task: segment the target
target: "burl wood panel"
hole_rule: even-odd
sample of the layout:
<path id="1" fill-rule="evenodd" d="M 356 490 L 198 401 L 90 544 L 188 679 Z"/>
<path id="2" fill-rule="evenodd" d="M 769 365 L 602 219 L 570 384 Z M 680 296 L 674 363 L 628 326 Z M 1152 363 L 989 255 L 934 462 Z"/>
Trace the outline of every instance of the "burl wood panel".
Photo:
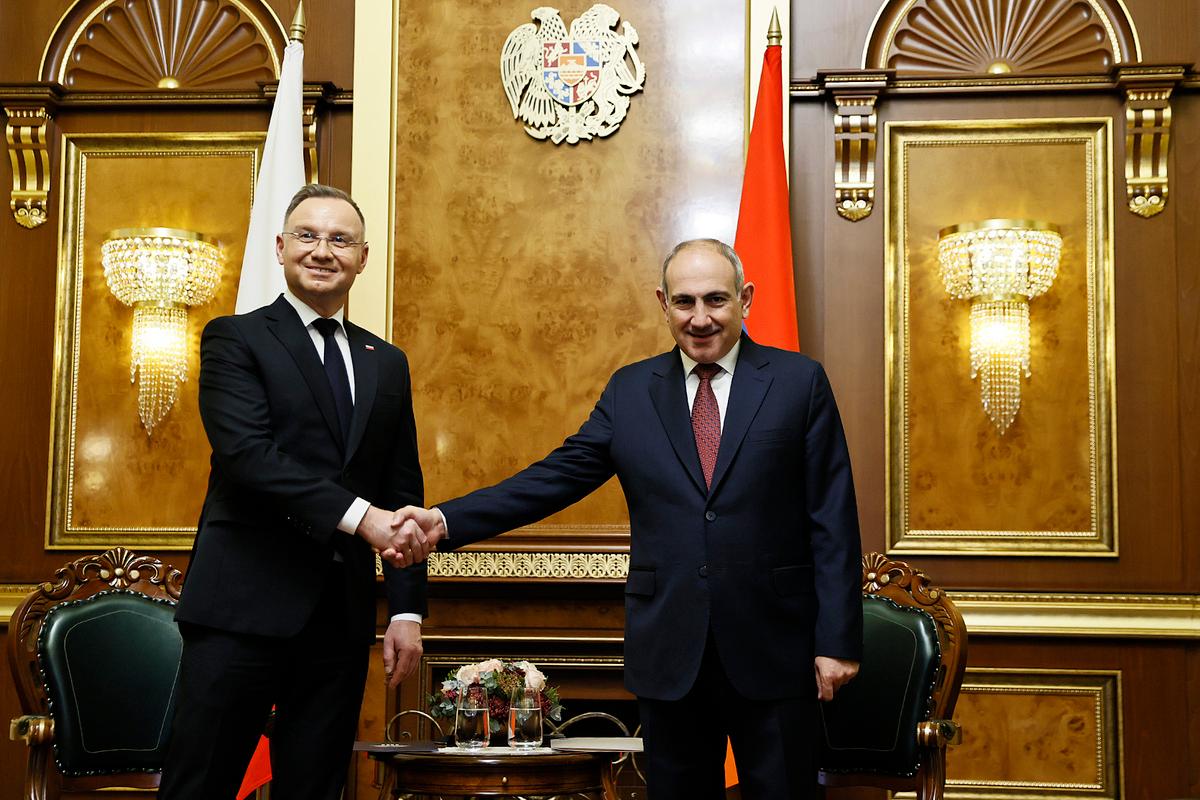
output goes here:
<path id="1" fill-rule="evenodd" d="M 1002 781 L 1036 785 L 1075 785 L 1099 790 L 1106 782 L 1103 758 L 1105 741 L 1104 726 L 1116 708 L 1106 708 L 1097 702 L 1097 692 L 1079 691 L 1069 687 L 1028 690 L 1009 689 L 1002 692 L 967 685 L 960 696 L 954 716 L 964 729 L 962 744 L 948 750 L 948 781 L 955 784 Z"/>
<path id="2" fill-rule="evenodd" d="M 904 530 L 1095 531 L 1091 450 L 1095 442 L 1089 385 L 1089 253 L 1092 243 L 1088 215 L 1092 200 L 1085 143 L 990 143 L 907 147 L 906 229 L 901 233 L 908 255 L 907 390 L 908 519 Z M 1031 378 L 1021 380 L 1021 405 L 1015 423 L 1000 436 L 980 406 L 979 381 L 970 379 L 969 301 L 949 298 L 942 283 L 937 260 L 938 229 L 949 225 L 989 218 L 1037 219 L 1059 224 L 1065 242 L 1058 277 L 1047 293 L 1030 301 Z M 1103 254 L 1091 252 L 1095 270 L 1103 268 Z"/>
<path id="3" fill-rule="evenodd" d="M 496 481 L 548 453 L 583 422 L 615 368 L 665 350 L 672 344 L 654 295 L 662 257 L 681 239 L 707 235 L 732 241 L 741 179 L 744 73 L 742 4 L 632 1 L 619 9 L 640 35 L 639 53 L 647 68 L 646 91 L 633 95 L 627 119 L 611 137 L 570 146 L 535 140 L 514 120 L 499 79 L 499 53 L 510 31 L 529 20 L 530 5 L 509 0 L 473 6 L 469 14 L 451 2 L 407 3 L 400 13 L 394 339 L 411 357 L 427 501 L 436 502 Z M 620 489 L 611 481 L 602 490 L 550 520 L 577 530 L 589 526 L 612 530 L 628 524 Z M 561 7 L 566 25 L 592 4 L 580 2 Z"/>
<path id="4" fill-rule="evenodd" d="M 70 492 L 69 518 L 61 522 L 69 530 L 157 528 L 194 529 L 205 491 L 209 449 L 197 409 L 199 334 L 208 318 L 233 311 L 251 197 L 254 163 L 252 151 L 223 155 L 191 156 L 182 154 L 84 155 L 86 191 L 82 219 L 82 282 L 79 300 L 78 370 L 72 386 L 75 394 L 74 451 L 64 465 Z M 218 293 L 207 305 L 188 310 L 189 354 L 188 378 L 180 387 L 177 403 L 149 437 L 137 416 L 137 383 L 130 383 L 129 360 L 133 310 L 117 301 L 106 286 L 99 250 L 108 230 L 146 226 L 171 227 L 202 232 L 220 243 L 226 262 Z M 111 539 L 113 534 L 97 531 L 98 541 Z M 67 302 L 74 300 L 74 291 L 62 295 Z"/>

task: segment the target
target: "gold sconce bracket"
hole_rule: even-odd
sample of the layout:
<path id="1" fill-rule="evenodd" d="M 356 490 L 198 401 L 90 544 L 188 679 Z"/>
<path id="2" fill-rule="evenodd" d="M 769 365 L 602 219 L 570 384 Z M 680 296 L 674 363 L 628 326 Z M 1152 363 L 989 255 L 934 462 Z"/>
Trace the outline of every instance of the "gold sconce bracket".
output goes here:
<path id="1" fill-rule="evenodd" d="M 1117 81 L 1125 92 L 1126 139 L 1125 170 L 1128 207 L 1130 211 L 1146 219 L 1163 212 L 1168 198 L 1168 160 L 1172 111 L 1169 100 L 1175 86 L 1185 75 L 1183 68 L 1175 66 L 1137 66 L 1117 69 Z"/>
<path id="2" fill-rule="evenodd" d="M 47 135 L 47 127 L 51 117 L 44 106 L 5 107 L 6 123 L 5 130 L 13 176 L 13 185 L 10 204 L 16 222 L 24 228 L 31 229 L 39 226 L 47 221 L 47 202 L 50 186 L 50 168 Z"/>
<path id="3" fill-rule="evenodd" d="M 888 73 L 880 71 L 855 74 L 821 73 L 820 78 L 833 96 L 835 107 L 833 121 L 834 143 L 834 200 L 837 213 L 845 219 L 856 222 L 870 215 L 873 209 L 875 185 L 875 159 L 877 124 L 876 106 L 880 93 L 887 85 Z"/>

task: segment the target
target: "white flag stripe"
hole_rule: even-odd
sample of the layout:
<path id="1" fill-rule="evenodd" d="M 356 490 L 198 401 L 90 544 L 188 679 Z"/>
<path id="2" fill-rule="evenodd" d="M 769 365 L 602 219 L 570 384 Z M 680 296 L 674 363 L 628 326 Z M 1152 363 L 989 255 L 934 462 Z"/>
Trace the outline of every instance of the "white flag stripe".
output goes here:
<path id="1" fill-rule="evenodd" d="M 275 238 L 282 228 L 284 213 L 291 198 L 306 182 L 303 160 L 302 116 L 303 112 L 303 43 L 293 40 L 287 45 L 257 181 L 243 261 L 236 304 L 236 313 L 245 313 L 273 302 L 285 287 L 282 269 L 275 256 Z"/>

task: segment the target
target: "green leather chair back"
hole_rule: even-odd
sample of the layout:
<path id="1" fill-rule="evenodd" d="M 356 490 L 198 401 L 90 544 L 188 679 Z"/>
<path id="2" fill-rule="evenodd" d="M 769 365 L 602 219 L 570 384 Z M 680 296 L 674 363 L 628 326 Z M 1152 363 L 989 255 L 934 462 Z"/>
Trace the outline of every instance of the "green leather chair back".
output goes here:
<path id="1" fill-rule="evenodd" d="M 916 733 L 918 723 L 931 717 L 933 710 L 933 690 L 941 661 L 941 654 L 936 625 L 931 616 L 921 610 L 903 606 L 883 597 L 864 595 L 864 651 L 859 674 L 836 694 L 833 701 L 820 704 L 824 743 L 820 764 L 826 772 L 865 773 L 910 777 L 916 774 L 921 765 Z"/>
<path id="2" fill-rule="evenodd" d="M 63 776 L 160 770 L 173 716 L 182 643 L 174 618 L 174 603 L 128 591 L 110 590 L 53 607 L 46 615 L 38 642 L 38 656 L 55 730 L 55 759 Z"/>

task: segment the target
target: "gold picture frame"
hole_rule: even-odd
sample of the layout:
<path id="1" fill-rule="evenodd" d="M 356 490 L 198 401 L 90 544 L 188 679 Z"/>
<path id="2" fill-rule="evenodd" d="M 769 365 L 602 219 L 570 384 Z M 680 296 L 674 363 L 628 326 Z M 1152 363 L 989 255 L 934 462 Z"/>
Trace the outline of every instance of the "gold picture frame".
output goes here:
<path id="1" fill-rule="evenodd" d="M 1043 119 L 888 122 L 885 127 L 885 347 L 887 443 L 887 544 L 889 554 L 1088 556 L 1118 556 L 1112 271 L 1113 267 L 1112 118 Z M 969 376 L 967 304 L 951 300 L 937 274 L 937 232 L 948 225 L 991 218 L 1046 219 L 1062 228 L 1065 247 L 1055 287 L 1030 302 L 1033 377 L 1021 381 L 1021 409 L 1008 432 L 999 434 L 981 409 L 978 384 Z"/>
<path id="2" fill-rule="evenodd" d="M 1068 800 L 1117 800 L 1125 796 L 1121 671 L 1117 670 L 1077 670 L 1022 668 L 968 668 L 956 707 L 955 719 L 964 729 L 963 741 L 948 751 L 946 797 L 955 800 Z"/>
<path id="3" fill-rule="evenodd" d="M 196 405 L 199 331 L 210 317 L 233 312 L 254 184 L 265 136 L 262 132 L 67 134 L 63 139 L 61 211 L 52 413 L 45 545 L 48 550 L 95 550 L 117 545 L 164 550 L 190 550 L 208 475 L 209 450 Z M 137 388 L 130 380 L 131 311 L 108 292 L 98 248 L 107 231 L 117 228 L 165 226 L 197 231 L 219 241 L 226 263 L 214 300 L 190 311 L 188 323 L 188 379 L 180 386 L 178 401 L 150 437 L 137 418 Z"/>

